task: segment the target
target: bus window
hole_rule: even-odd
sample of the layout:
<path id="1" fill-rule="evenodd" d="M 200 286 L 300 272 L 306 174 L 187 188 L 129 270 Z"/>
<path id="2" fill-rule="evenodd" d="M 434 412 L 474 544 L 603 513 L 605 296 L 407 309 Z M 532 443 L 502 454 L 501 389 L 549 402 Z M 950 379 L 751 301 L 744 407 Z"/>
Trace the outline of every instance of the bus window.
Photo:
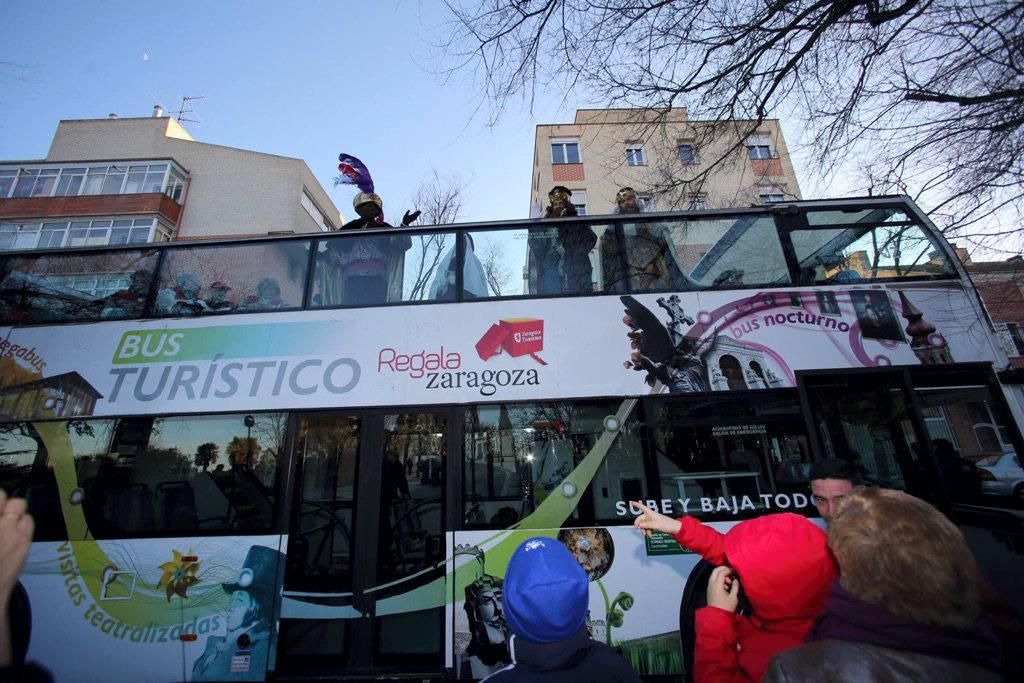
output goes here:
<path id="1" fill-rule="evenodd" d="M 161 269 L 153 313 L 163 316 L 194 316 L 220 314 L 235 311 L 257 312 L 300 308 L 303 304 L 310 242 L 282 242 L 249 243 L 226 246 L 207 246 L 169 249 Z"/>
<path id="2" fill-rule="evenodd" d="M 35 519 L 34 541 L 85 540 L 84 533 L 69 539 L 61 502 L 70 499 L 77 484 L 71 477 L 93 453 L 103 450 L 109 439 L 113 422 L 100 420 L 87 421 L 75 420 L 56 424 L 66 430 L 70 451 L 50 454 L 40 434 L 32 423 L 9 423 L 0 425 L 0 487 L 10 495 L 27 498 L 28 511 Z M 58 481 L 58 473 L 64 474 L 65 479 Z M 68 459 L 56 464 L 55 459 Z"/>
<path id="3" fill-rule="evenodd" d="M 845 225 L 825 225 L 820 228 L 808 230 L 794 230 L 790 234 L 801 274 L 799 284 L 805 285 L 834 283 L 841 284 L 916 277 L 952 277 L 955 273 L 942 251 L 919 226 L 911 223 L 891 224 L 868 223 Z"/>
<path id="4" fill-rule="evenodd" d="M 285 433 L 285 413 L 272 413 L 249 416 L 229 415 L 164 418 L 123 418 L 113 429 L 107 447 L 90 453 L 79 465 L 79 476 L 85 495 L 84 509 L 91 533 L 97 538 L 235 533 L 265 533 L 271 530 L 277 479 Z"/>
<path id="5" fill-rule="evenodd" d="M 622 404 L 616 401 L 516 404 L 481 406 L 467 410 L 466 417 L 464 475 L 464 522 L 469 527 L 507 528 L 528 517 L 553 494 L 574 495 L 575 491 L 562 488 L 565 480 L 585 458 L 593 456 L 601 461 L 578 505 L 567 511 L 564 527 L 597 522 L 624 522 L 626 500 L 646 497 L 647 491 L 640 439 L 631 418 L 618 428 L 615 438 L 607 444 L 600 439 L 607 429 L 607 420 L 615 416 Z"/>
<path id="6" fill-rule="evenodd" d="M 378 234 L 371 230 L 364 234 L 335 237 L 318 241 L 311 308 L 377 305 L 396 302 L 436 300 L 455 301 L 456 240 L 453 232 L 408 234 L 382 232 Z"/>
<path id="7" fill-rule="evenodd" d="M 966 385 L 952 387 L 916 386 L 915 391 L 922 406 L 922 415 L 935 458 L 945 481 L 946 490 L 953 502 L 983 504 L 1003 506 L 1024 500 L 1024 476 L 1007 426 L 1009 422 L 998 403 L 994 401 L 989 388 L 983 385 Z"/>
<path id="8" fill-rule="evenodd" d="M 708 519 L 734 520 L 768 512 L 788 512 L 809 513 L 808 473 L 810 449 L 805 433 L 797 396 L 792 392 L 775 392 L 756 403 L 728 397 L 689 398 L 678 400 L 649 402 L 648 429 L 659 490 L 654 497 L 676 515 L 689 514 Z"/>
<path id="9" fill-rule="evenodd" d="M 359 418 L 345 416 L 325 415 L 305 417 L 300 424 L 298 440 L 301 457 L 299 502 L 296 508 L 288 555 L 287 584 L 290 590 L 310 590 L 351 591 L 354 547 L 357 459 L 361 437 Z M 339 648 L 343 641 L 333 643 Z"/>
<path id="10" fill-rule="evenodd" d="M 858 468 L 865 483 L 889 488 L 902 489 L 927 500 L 935 500 L 941 497 L 935 469 L 925 455 L 926 447 L 920 443 L 913 421 L 911 402 L 898 373 L 877 372 L 864 374 L 832 374 L 808 377 L 802 380 L 806 388 L 813 421 L 824 457 L 842 459 L 852 463 Z"/>
<path id="11" fill-rule="evenodd" d="M 101 253 L 5 257 L 0 259 L 0 322 L 11 324 L 44 323 L 142 317 L 157 259 L 156 250 L 133 250 Z"/>
<path id="12" fill-rule="evenodd" d="M 750 216 L 731 219 L 714 219 L 665 221 L 638 223 L 623 223 L 616 227 L 616 240 L 612 241 L 607 233 L 602 242 L 601 266 L 606 290 L 614 292 L 680 291 L 789 284 L 789 273 L 773 219 L 769 216 Z"/>

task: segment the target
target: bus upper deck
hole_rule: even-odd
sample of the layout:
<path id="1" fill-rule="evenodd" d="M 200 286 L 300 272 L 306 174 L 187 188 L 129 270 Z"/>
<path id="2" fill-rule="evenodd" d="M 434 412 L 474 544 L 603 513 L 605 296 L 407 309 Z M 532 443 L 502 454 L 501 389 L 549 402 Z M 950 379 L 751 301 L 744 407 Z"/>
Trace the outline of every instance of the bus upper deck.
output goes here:
<path id="1" fill-rule="evenodd" d="M 511 550 L 527 535 L 550 535 L 572 549 L 592 580 L 590 632 L 620 648 L 642 673 L 679 673 L 678 606 L 657 590 L 685 583 L 697 560 L 666 539 L 645 540 L 630 529 L 629 500 L 643 499 L 670 513 L 695 515 L 722 528 L 767 511 L 815 514 L 806 483 L 811 459 L 836 456 L 856 463 L 870 483 L 905 489 L 945 507 L 963 493 L 935 444 L 944 439 L 970 460 L 1024 452 L 1021 438 L 994 373 L 1007 363 L 971 285 L 948 245 L 912 204 L 896 197 L 792 204 L 731 211 L 628 215 L 218 242 L 3 254 L 0 265 L 0 486 L 27 497 L 40 526 L 25 580 L 37 615 L 32 655 L 68 680 L 112 680 L 110 669 L 83 667 L 77 656 L 100 651 L 122 663 L 117 680 L 263 680 L 266 676 L 381 675 L 480 677 L 506 662 L 501 579 Z"/>

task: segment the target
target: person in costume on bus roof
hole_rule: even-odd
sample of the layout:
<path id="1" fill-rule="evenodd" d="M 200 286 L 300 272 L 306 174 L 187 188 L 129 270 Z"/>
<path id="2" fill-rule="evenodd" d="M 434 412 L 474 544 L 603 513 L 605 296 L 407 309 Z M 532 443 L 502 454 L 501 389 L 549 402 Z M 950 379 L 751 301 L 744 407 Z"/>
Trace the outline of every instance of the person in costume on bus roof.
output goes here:
<path id="1" fill-rule="evenodd" d="M 515 683 L 519 681 L 599 681 L 639 683 L 639 677 L 622 656 L 606 645 L 591 638 L 586 622 L 589 603 L 589 583 L 587 575 L 565 545 L 549 537 L 536 537 L 524 541 L 515 551 L 509 561 L 502 586 L 501 607 L 505 621 L 512 633 L 508 646 L 513 664 L 483 680 L 494 683 Z"/>
<path id="2" fill-rule="evenodd" d="M 412 246 L 411 238 L 404 234 L 341 238 L 327 241 L 328 260 L 335 268 L 322 270 L 340 271 L 340 278 L 322 279 L 319 284 L 322 305 L 345 305 L 376 304 L 402 300 L 405 252 Z M 374 183 L 367 168 L 358 158 L 342 153 L 339 157 L 339 175 L 335 180 L 335 185 L 354 184 L 361 190 L 353 199 L 353 206 L 359 217 L 345 224 L 341 230 L 365 230 L 394 227 L 384 220 L 382 198 L 374 192 Z M 419 210 L 405 213 L 400 227 L 410 226 L 420 215 Z"/>
<path id="3" fill-rule="evenodd" d="M 223 281 L 217 280 L 210 285 L 210 295 L 207 301 L 207 306 L 211 311 L 220 312 L 226 312 L 234 309 L 234 304 L 228 300 L 228 293 L 232 288 Z"/>
<path id="4" fill-rule="evenodd" d="M 531 293 L 551 294 L 593 292 L 593 268 L 589 256 L 598 239 L 590 227 L 573 223 L 560 223 L 556 228 L 531 228 L 528 240 L 528 248 L 530 252 L 529 275 Z M 549 204 L 544 211 L 543 218 L 556 218 L 578 216 L 578 210 L 571 200 L 572 191 L 563 186 L 554 186 L 548 195 Z"/>
<path id="5" fill-rule="evenodd" d="M 156 297 L 155 308 L 157 312 L 167 315 L 178 316 L 193 316 L 201 314 L 206 308 L 205 302 L 198 298 L 202 287 L 200 279 L 195 272 L 186 271 L 178 274 L 175 280 L 175 286 L 162 288 Z"/>
<path id="6" fill-rule="evenodd" d="M 270 277 L 265 277 L 258 282 L 256 288 L 256 293 L 247 297 L 242 306 L 246 310 L 258 311 L 290 307 L 289 303 L 281 298 L 281 293 L 280 286 L 276 278 Z"/>
<path id="7" fill-rule="evenodd" d="M 128 318 L 142 316 L 148 294 L 150 283 L 150 272 L 143 270 L 137 270 L 132 273 L 128 287 L 113 293 L 107 299 L 106 305 L 100 316 L 105 319 Z"/>
<path id="8" fill-rule="evenodd" d="M 840 566 L 840 577 L 831 587 L 821 615 L 817 619 L 805 643 L 774 658 L 763 680 L 770 683 L 812 680 L 843 682 L 878 681 L 967 681 L 981 683 L 1011 680 L 1000 677 L 1001 661 L 999 643 L 981 616 L 978 567 L 961 531 L 940 512 L 927 503 L 900 491 L 876 488 L 857 488 L 840 502 L 828 531 L 828 543 Z"/>
<path id="9" fill-rule="evenodd" d="M 628 282 L 633 292 L 649 290 L 687 290 L 691 288 L 676 259 L 671 233 L 667 226 L 660 223 L 621 223 L 623 244 L 619 246 L 614 225 L 606 228 L 602 239 L 601 250 L 601 262 L 606 292 L 624 293 Z M 622 187 L 616 195 L 616 214 L 643 214 L 636 191 L 630 187 Z"/>
<path id="10" fill-rule="evenodd" d="M 696 611 L 695 682 L 759 682 L 772 659 L 778 653 L 803 643 L 825 601 L 830 585 L 837 575 L 835 563 L 827 547 L 825 532 L 807 519 L 792 513 L 771 514 L 741 522 L 724 534 L 690 516 L 674 519 L 634 501 L 630 506 L 641 511 L 633 525 L 647 535 L 656 530 L 672 536 L 680 545 L 697 553 L 717 567 L 711 575 L 707 590 L 707 606 Z M 741 587 L 754 612 L 748 616 L 737 615 Z"/>
<path id="11" fill-rule="evenodd" d="M 192 681 L 205 681 L 254 680 L 253 674 L 262 670 L 268 662 L 273 612 L 279 567 L 283 565 L 283 554 L 269 547 L 255 545 L 250 547 L 236 581 L 222 584 L 222 589 L 232 597 L 225 613 L 226 631 L 224 635 L 212 635 L 207 638 L 204 652 L 193 664 Z"/>

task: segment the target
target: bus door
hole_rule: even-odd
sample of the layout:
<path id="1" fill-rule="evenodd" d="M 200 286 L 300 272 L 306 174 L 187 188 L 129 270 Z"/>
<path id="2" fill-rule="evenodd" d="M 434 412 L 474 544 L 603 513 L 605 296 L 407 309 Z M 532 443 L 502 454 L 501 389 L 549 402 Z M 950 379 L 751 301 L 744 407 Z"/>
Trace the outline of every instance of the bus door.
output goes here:
<path id="1" fill-rule="evenodd" d="M 905 372 L 901 369 L 886 370 L 873 369 L 867 371 L 798 373 L 798 381 L 808 420 L 808 431 L 819 457 L 844 459 L 857 466 L 866 484 L 905 490 L 921 498 L 938 503 L 943 502 L 941 483 L 925 442 L 926 433 Z"/>
<path id="2" fill-rule="evenodd" d="M 457 423 L 447 411 L 384 411 L 299 415 L 294 490 L 279 644 L 278 670 L 280 675 L 320 675 L 334 673 L 440 673 L 445 667 L 446 554 L 444 502 L 451 426 Z"/>

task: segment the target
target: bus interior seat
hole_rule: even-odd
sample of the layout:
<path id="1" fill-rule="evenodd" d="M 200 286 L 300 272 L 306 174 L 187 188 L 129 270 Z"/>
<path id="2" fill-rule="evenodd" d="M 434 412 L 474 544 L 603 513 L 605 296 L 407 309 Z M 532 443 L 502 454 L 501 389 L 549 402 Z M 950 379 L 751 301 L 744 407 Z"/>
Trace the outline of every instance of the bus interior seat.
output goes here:
<path id="1" fill-rule="evenodd" d="M 196 530 L 198 526 L 198 518 L 194 492 L 188 481 L 169 481 L 158 484 L 156 488 L 160 525 L 165 530 Z"/>
<path id="2" fill-rule="evenodd" d="M 27 511 L 35 520 L 35 531 L 34 535 L 36 540 L 52 540 L 66 538 L 67 532 L 61 508 L 61 496 L 54 476 L 52 471 L 48 471 L 45 475 L 33 475 L 35 481 L 28 485 L 24 493 L 27 503 Z"/>
<path id="3" fill-rule="evenodd" d="M 104 514 L 106 518 L 116 524 L 123 533 L 134 534 L 153 530 L 155 526 L 152 492 L 147 485 L 140 483 L 126 485 L 112 489 L 108 494 L 104 507 Z"/>

